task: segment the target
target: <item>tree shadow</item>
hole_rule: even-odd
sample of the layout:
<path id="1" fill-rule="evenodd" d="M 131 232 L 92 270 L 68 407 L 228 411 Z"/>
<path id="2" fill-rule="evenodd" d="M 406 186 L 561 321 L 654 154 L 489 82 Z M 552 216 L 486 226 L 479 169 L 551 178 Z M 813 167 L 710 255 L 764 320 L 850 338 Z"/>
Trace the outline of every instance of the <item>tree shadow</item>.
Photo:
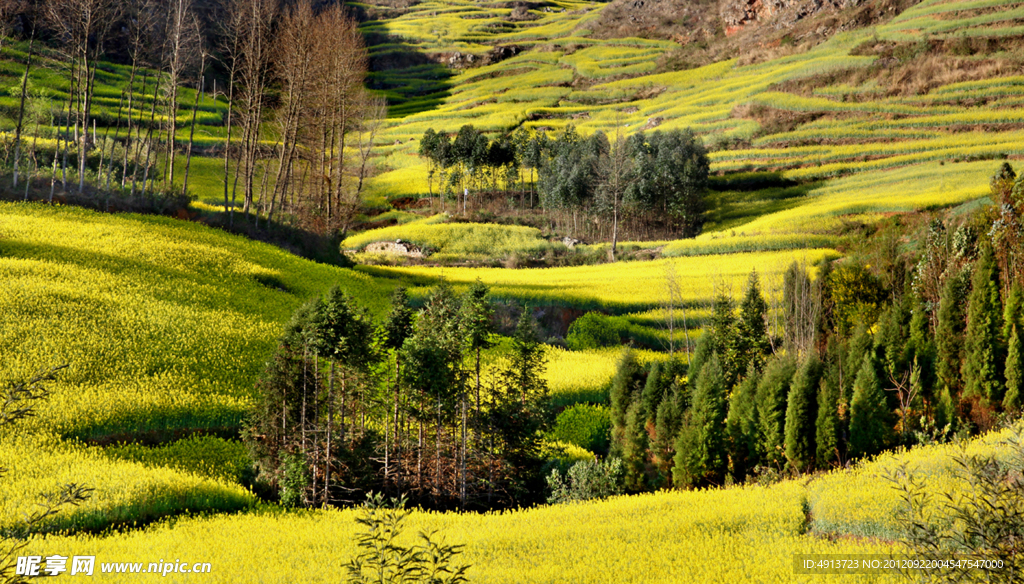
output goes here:
<path id="1" fill-rule="evenodd" d="M 367 87 L 384 95 L 388 102 L 388 118 L 400 118 L 436 108 L 451 94 L 453 72 L 437 58 L 426 54 L 400 37 L 378 32 L 363 32 L 369 50 L 369 72 L 367 76 Z"/>

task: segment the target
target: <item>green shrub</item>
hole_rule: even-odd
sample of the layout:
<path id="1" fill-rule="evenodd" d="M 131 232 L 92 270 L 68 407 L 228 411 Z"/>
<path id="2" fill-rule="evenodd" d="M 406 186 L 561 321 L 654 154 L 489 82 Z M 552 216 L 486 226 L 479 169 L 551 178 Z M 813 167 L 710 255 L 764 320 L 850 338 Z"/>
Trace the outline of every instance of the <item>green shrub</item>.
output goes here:
<path id="1" fill-rule="evenodd" d="M 573 322 L 569 328 L 566 343 L 572 350 L 584 350 L 612 346 L 620 344 L 619 324 L 614 318 L 595 312 L 588 312 Z"/>
<path id="2" fill-rule="evenodd" d="M 608 451 L 611 424 L 608 408 L 604 406 L 585 404 L 577 404 L 563 411 L 557 418 L 550 434 L 552 440 L 576 445 L 592 452 L 602 454 Z"/>
<path id="3" fill-rule="evenodd" d="M 558 469 L 553 469 L 547 480 L 551 492 L 547 502 L 554 504 L 608 497 L 624 493 L 624 481 L 625 469 L 620 459 L 611 457 L 603 462 L 593 461 L 580 461 L 573 465 L 563 476 Z"/>

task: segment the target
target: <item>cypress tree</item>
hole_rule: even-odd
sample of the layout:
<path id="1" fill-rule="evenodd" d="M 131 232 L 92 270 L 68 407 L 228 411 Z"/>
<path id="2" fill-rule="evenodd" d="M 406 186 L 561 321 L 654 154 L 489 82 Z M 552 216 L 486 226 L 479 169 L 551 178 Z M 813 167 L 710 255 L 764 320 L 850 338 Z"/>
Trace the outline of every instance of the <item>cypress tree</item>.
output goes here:
<path id="1" fill-rule="evenodd" d="M 714 300 L 711 320 L 712 338 L 712 351 L 717 353 L 724 377 L 726 387 L 732 387 L 739 373 L 740 350 L 737 327 L 737 319 L 734 313 L 735 306 L 731 298 L 723 294 L 719 294 Z"/>
<path id="2" fill-rule="evenodd" d="M 1024 292 L 1019 283 L 1014 282 L 1012 286 L 1004 307 L 1002 330 L 1001 338 L 1008 343 L 1011 336 L 1013 326 L 1022 327 L 1022 308 L 1024 308 Z"/>
<path id="3" fill-rule="evenodd" d="M 645 471 L 647 459 L 648 443 L 649 436 L 646 430 L 646 418 L 641 400 L 635 400 L 628 409 L 625 418 L 625 432 L 622 450 L 622 456 L 625 467 L 625 483 L 627 488 L 634 491 L 642 490 L 645 485 Z"/>
<path id="4" fill-rule="evenodd" d="M 892 432 L 891 413 L 886 404 L 886 397 L 878 379 L 874 361 L 870 355 L 864 358 L 862 366 L 856 377 L 851 404 L 850 433 L 850 454 L 857 457 L 875 454 L 882 451 L 890 442 Z"/>
<path id="5" fill-rule="evenodd" d="M 636 360 L 632 350 L 626 349 L 622 354 L 617 367 L 616 373 L 613 379 L 610 392 L 610 416 L 612 424 L 612 441 L 611 452 L 616 455 L 621 455 L 625 439 L 626 415 L 632 403 L 640 397 L 646 377 L 645 371 Z"/>
<path id="6" fill-rule="evenodd" d="M 1005 369 L 1006 385 L 1006 390 L 1002 403 L 1005 410 L 1011 412 L 1020 411 L 1024 394 L 1024 352 L 1019 333 L 1019 327 L 1015 324 L 1011 329 Z"/>
<path id="7" fill-rule="evenodd" d="M 942 389 L 937 398 L 933 416 L 935 427 L 940 430 L 948 430 L 951 432 L 956 430 L 958 422 L 956 408 L 951 392 L 948 386 Z"/>
<path id="8" fill-rule="evenodd" d="M 715 351 L 714 347 L 713 332 L 706 330 L 698 339 L 687 370 L 687 384 L 691 393 L 696 386 L 700 373 L 704 366 L 710 359 L 711 355 Z"/>
<path id="9" fill-rule="evenodd" d="M 968 304 L 967 326 L 965 334 L 965 356 L 961 369 L 964 382 L 964 397 L 977 397 L 990 404 L 1001 400 L 1005 383 L 1002 375 L 1003 363 L 999 338 L 1002 328 L 1002 311 L 998 273 L 991 246 L 985 245 L 975 269 Z"/>
<path id="10" fill-rule="evenodd" d="M 818 403 L 817 417 L 815 426 L 816 448 L 816 462 L 819 468 L 826 468 L 837 463 L 839 459 L 841 444 L 840 440 L 841 432 L 839 413 L 839 390 L 838 377 L 835 373 L 834 367 L 829 367 L 826 373 L 820 380 L 817 397 Z"/>
<path id="11" fill-rule="evenodd" d="M 760 374 L 754 362 L 748 365 L 747 374 L 734 389 L 730 397 L 727 424 L 731 470 L 734 481 L 739 483 L 744 481 L 749 470 L 761 463 L 758 454 L 758 426 L 756 402 L 756 393 Z"/>
<path id="12" fill-rule="evenodd" d="M 941 292 L 935 338 L 937 357 L 936 369 L 939 385 L 948 388 L 951 396 L 956 395 L 962 387 L 960 376 L 960 367 L 963 350 L 963 334 L 965 326 L 964 304 L 966 288 L 966 282 L 962 273 L 948 277 Z"/>
<path id="13" fill-rule="evenodd" d="M 661 401 L 666 389 L 662 373 L 662 366 L 658 361 L 651 364 L 640 400 L 642 413 L 645 421 L 651 420 L 652 422 L 656 414 L 657 408 Z"/>
<path id="14" fill-rule="evenodd" d="M 726 391 L 723 374 L 717 354 L 714 354 L 701 373 L 699 382 L 696 388 L 692 410 L 677 443 L 673 473 L 677 486 L 701 486 L 722 484 L 727 470 L 726 433 Z"/>
<path id="15" fill-rule="evenodd" d="M 678 386 L 672 386 L 657 408 L 655 423 L 655 436 L 652 446 L 654 461 L 660 472 L 667 476 L 670 472 L 675 452 L 675 441 L 680 432 L 684 411 L 684 405 L 681 398 L 683 389 Z"/>
<path id="16" fill-rule="evenodd" d="M 769 361 L 762 376 L 757 385 L 756 396 L 757 417 L 759 426 L 760 457 L 764 463 L 781 468 L 785 461 L 784 441 L 785 437 L 785 421 L 787 402 L 791 381 L 796 371 L 796 362 L 792 357 L 782 356 Z"/>
<path id="17" fill-rule="evenodd" d="M 820 360 L 813 354 L 800 366 L 793 378 L 789 392 L 785 423 L 785 450 L 789 468 L 798 472 L 804 472 L 813 468 L 816 445 L 815 424 L 817 416 L 817 394 L 822 368 Z"/>
<path id="18" fill-rule="evenodd" d="M 737 367 L 745 371 L 752 362 L 759 371 L 763 366 L 765 359 L 771 348 L 767 330 L 767 316 L 768 306 L 760 288 L 759 279 L 756 271 L 752 271 L 749 277 L 746 292 L 740 308 L 740 315 L 736 325 L 737 346 L 739 355 Z"/>
<path id="19" fill-rule="evenodd" d="M 937 381 L 935 375 L 935 343 L 930 332 L 928 311 L 920 299 L 916 297 L 910 324 L 910 333 L 908 349 L 908 358 L 917 360 L 920 367 L 921 397 L 930 404 L 933 404 L 936 397 L 935 386 Z"/>

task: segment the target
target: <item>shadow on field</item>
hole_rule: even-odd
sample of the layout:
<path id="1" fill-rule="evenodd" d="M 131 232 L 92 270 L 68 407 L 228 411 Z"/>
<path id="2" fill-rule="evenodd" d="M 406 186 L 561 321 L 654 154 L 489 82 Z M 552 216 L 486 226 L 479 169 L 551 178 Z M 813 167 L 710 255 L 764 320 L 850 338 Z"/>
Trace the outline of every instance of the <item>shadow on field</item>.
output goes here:
<path id="1" fill-rule="evenodd" d="M 367 46 L 370 47 L 369 64 L 370 71 L 367 77 L 367 87 L 383 94 L 388 100 L 388 118 L 400 118 L 435 108 L 451 95 L 451 70 L 435 57 L 422 52 L 415 46 L 398 37 L 382 33 L 366 32 L 365 37 Z"/>

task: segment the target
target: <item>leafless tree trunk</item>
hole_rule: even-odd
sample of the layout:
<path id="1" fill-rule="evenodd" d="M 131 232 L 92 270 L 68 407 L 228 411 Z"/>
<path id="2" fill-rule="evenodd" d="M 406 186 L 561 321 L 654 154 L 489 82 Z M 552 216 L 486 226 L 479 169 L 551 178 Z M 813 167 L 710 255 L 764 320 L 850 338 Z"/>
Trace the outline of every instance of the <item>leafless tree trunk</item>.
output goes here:
<path id="1" fill-rule="evenodd" d="M 18 181 L 18 172 L 20 160 L 20 153 L 21 139 L 27 96 L 27 90 L 28 80 L 31 69 L 33 56 L 34 56 L 35 35 L 33 31 L 29 47 L 29 52 L 24 75 L 21 86 L 19 111 L 15 137 L 15 146 L 13 166 L 13 181 L 12 188 L 16 188 Z"/>
<path id="2" fill-rule="evenodd" d="M 207 54 L 204 50 L 201 55 L 201 63 L 196 92 L 195 101 L 193 107 L 191 125 L 186 157 L 186 163 L 184 171 L 182 195 L 187 197 L 188 191 L 188 184 L 190 167 L 193 147 L 197 113 L 204 84 L 204 78 L 206 67 Z"/>

